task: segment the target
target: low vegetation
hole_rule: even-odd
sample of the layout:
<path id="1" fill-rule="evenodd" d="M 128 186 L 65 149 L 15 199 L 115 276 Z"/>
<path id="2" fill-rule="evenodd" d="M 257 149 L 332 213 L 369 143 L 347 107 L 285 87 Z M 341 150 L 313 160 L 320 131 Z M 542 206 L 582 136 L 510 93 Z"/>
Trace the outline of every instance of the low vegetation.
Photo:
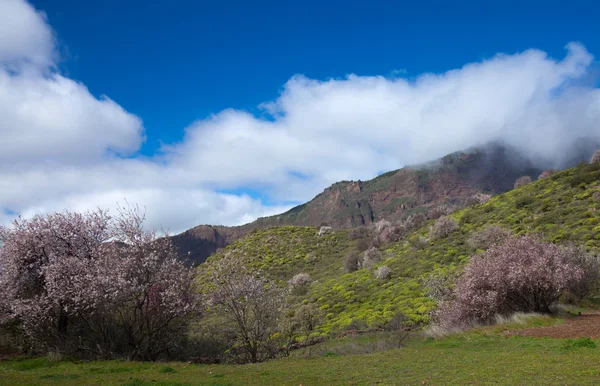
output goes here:
<path id="1" fill-rule="evenodd" d="M 370 336 L 362 338 L 346 338 L 331 342 L 322 348 L 314 347 L 308 359 L 301 356 L 310 354 L 308 350 L 298 352 L 303 355 L 247 366 L 225 365 L 205 365 L 182 362 L 171 363 L 126 362 L 122 361 L 84 362 L 63 361 L 52 362 L 44 358 L 0 362 L 3 385 L 88 385 L 92 384 L 115 385 L 266 385 L 301 385 L 396 384 L 537 384 L 542 385 L 597 384 L 598 374 L 595 369 L 600 358 L 599 340 L 588 339 L 563 339 L 516 337 L 507 338 L 501 334 L 484 330 L 468 334 L 460 334 L 438 339 L 413 340 L 400 349 L 389 347 L 384 351 L 378 351 L 379 343 Z M 351 352 L 360 353 L 370 352 L 369 356 Z"/>

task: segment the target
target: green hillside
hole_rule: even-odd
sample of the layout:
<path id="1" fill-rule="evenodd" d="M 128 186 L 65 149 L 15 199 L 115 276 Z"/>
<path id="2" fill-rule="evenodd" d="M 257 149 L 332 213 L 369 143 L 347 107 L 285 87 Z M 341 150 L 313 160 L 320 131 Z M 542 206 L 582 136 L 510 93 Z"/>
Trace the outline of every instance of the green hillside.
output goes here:
<path id="1" fill-rule="evenodd" d="M 429 322 L 429 313 L 435 306 L 435 302 L 424 294 L 422 279 L 433 272 L 448 273 L 460 268 L 476 251 L 466 243 L 471 234 L 489 224 L 497 224 L 516 234 L 537 233 L 554 242 L 573 242 L 584 245 L 589 250 L 600 250 L 600 164 L 584 164 L 570 169 L 493 198 L 485 204 L 462 210 L 451 215 L 459 224 L 458 230 L 443 238 L 435 239 L 428 233 L 432 221 L 397 242 L 381 246 L 382 260 L 371 267 L 346 274 L 343 269 L 345 256 L 352 250 L 356 250 L 361 240 L 350 237 L 351 230 L 342 230 L 320 236 L 315 227 L 276 227 L 257 231 L 239 240 L 209 259 L 206 266 L 199 266 L 199 273 L 208 272 L 212 263 L 226 254 L 248 256 L 253 267 L 260 268 L 283 285 L 297 273 L 308 273 L 313 280 L 306 294 L 296 296 L 294 300 L 297 304 L 315 304 L 322 311 L 323 321 L 320 333 L 336 333 L 351 325 L 377 327 L 387 322 L 399 311 L 408 316 L 412 324 L 423 324 Z M 373 271 L 384 264 L 391 269 L 391 278 L 384 280 L 378 279 Z"/>
<path id="2" fill-rule="evenodd" d="M 390 221 L 404 219 L 413 214 L 430 212 L 441 205 L 460 207 L 471 197 L 478 192 L 498 194 L 512 190 L 515 179 L 524 175 L 534 177 L 542 173 L 518 149 L 499 143 L 491 143 L 484 146 L 450 154 L 434 161 L 387 172 L 367 181 L 341 181 L 333 184 L 308 202 L 277 215 L 260 218 L 251 223 L 234 227 L 199 225 L 171 238 L 181 257 L 192 260 L 196 264 L 202 263 L 219 248 L 226 246 L 255 230 L 276 226 L 317 226 L 325 222 L 337 230 L 371 224 L 382 219 Z M 587 151 L 576 151 L 578 160 L 589 159 L 591 152 Z M 578 163 L 571 159 L 567 166 L 573 166 Z"/>

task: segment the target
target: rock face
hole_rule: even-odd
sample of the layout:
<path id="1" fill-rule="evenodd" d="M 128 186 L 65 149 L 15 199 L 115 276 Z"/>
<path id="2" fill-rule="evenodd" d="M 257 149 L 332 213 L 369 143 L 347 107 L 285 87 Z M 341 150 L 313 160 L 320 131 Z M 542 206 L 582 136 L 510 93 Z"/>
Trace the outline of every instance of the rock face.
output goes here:
<path id="1" fill-rule="evenodd" d="M 542 172 L 516 150 L 496 144 L 485 147 L 448 155 L 439 160 L 424 165 L 412 166 L 386 173 L 368 181 L 344 181 L 333 184 L 309 202 L 293 208 L 287 212 L 276 216 L 260 218 L 251 223 L 236 227 L 210 226 L 198 226 L 171 238 L 183 258 L 187 256 L 196 264 L 203 262 L 212 253 L 254 230 L 279 225 L 319 226 L 324 223 L 334 228 L 347 228 L 370 224 L 384 218 L 390 221 L 407 217 L 415 213 L 426 213 L 433 207 L 442 204 L 461 205 L 478 192 L 497 194 L 512 190 L 515 179 L 525 175 L 536 177 Z M 589 160 L 590 154 L 581 154 L 577 161 Z"/>
<path id="2" fill-rule="evenodd" d="M 205 261 L 207 257 L 216 252 L 219 248 L 223 248 L 232 242 L 246 235 L 251 229 L 246 230 L 245 227 L 228 227 L 222 226 L 200 225 L 170 238 L 177 249 L 180 257 L 187 258 L 195 265 L 199 264 Z"/>

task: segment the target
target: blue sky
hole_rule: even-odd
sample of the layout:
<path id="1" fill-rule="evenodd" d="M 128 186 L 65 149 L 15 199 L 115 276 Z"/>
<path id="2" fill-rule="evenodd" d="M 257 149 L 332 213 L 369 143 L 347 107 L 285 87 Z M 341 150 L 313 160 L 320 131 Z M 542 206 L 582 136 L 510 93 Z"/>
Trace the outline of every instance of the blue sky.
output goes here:
<path id="1" fill-rule="evenodd" d="M 424 72 L 441 72 L 492 56 L 499 52 L 514 53 L 529 48 L 538 48 L 552 55 L 562 56 L 564 45 L 571 41 L 582 41 L 590 52 L 600 52 L 600 37 L 597 26 L 600 3 L 593 1 L 346 1 L 270 1 L 113 0 L 91 1 L 69 0 L 34 0 L 33 4 L 47 13 L 51 24 L 58 34 L 64 56 L 60 68 L 72 78 L 83 81 L 95 95 L 106 94 L 126 109 L 143 119 L 148 138 L 142 152 L 152 155 L 161 141 L 172 142 L 182 139 L 182 129 L 193 121 L 231 107 L 255 112 L 259 103 L 276 98 L 283 84 L 295 73 L 316 79 L 343 77 L 351 72 L 360 75 L 390 75 L 401 69 L 408 76 L 416 76 Z"/>
<path id="2" fill-rule="evenodd" d="M 500 139 L 525 150 L 541 165 L 556 163 L 570 142 L 580 137 L 600 139 L 600 97 L 597 56 L 600 50 L 597 22 L 600 6 L 594 1 L 453 1 L 406 2 L 386 1 L 158 1 L 0 0 L 0 225 L 17 216 L 68 209 L 113 208 L 125 199 L 147 207 L 149 226 L 164 226 L 175 233 L 201 223 L 235 225 L 282 211 L 310 199 L 337 180 L 369 179 L 381 172 L 434 159 L 454 151 Z"/>

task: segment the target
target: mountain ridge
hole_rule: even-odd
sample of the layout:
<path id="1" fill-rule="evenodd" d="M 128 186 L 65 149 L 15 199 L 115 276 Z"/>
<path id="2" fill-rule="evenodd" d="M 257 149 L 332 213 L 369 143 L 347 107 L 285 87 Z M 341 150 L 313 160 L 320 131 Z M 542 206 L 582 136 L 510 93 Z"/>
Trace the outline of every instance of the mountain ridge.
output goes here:
<path id="1" fill-rule="evenodd" d="M 432 208 L 442 205 L 461 207 L 476 193 L 484 192 L 494 195 L 512 190 L 516 178 L 526 175 L 536 179 L 542 170 L 517 149 L 500 143 L 492 143 L 487 145 L 449 154 L 437 160 L 420 165 L 413 165 L 387 172 L 367 181 L 340 181 L 333 184 L 309 201 L 278 215 L 260 218 L 250 223 L 234 227 L 207 225 L 199 225 L 171 238 L 181 258 L 188 258 L 195 264 L 201 264 L 212 254 L 251 232 L 273 226 L 291 225 L 300 226 L 311 226 L 328 225 L 334 228 L 350 228 L 373 223 L 381 219 L 392 221 L 399 220 L 417 213 L 427 214 Z M 569 163 L 588 160 L 590 149 L 579 148 Z"/>

